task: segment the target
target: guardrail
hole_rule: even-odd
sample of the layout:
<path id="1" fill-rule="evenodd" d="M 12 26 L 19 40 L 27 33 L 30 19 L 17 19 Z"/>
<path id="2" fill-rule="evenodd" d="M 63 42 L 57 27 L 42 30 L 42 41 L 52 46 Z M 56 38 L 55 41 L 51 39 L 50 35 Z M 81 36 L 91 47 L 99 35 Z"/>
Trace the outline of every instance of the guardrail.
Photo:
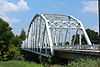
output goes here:
<path id="1" fill-rule="evenodd" d="M 54 49 L 64 48 L 65 49 L 73 49 L 86 50 L 100 50 L 100 45 L 64 45 L 62 46 L 53 46 Z"/>

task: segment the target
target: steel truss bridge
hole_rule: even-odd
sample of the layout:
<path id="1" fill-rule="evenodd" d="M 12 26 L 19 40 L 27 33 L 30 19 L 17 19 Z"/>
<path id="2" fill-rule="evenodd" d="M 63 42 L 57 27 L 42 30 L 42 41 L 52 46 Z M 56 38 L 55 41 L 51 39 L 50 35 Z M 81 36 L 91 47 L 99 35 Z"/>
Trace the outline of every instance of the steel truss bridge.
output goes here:
<path id="1" fill-rule="evenodd" d="M 27 37 L 25 41 L 24 40 L 22 45 L 23 46 L 21 46 L 23 50 L 27 51 L 41 55 L 48 57 L 55 55 L 64 56 L 66 56 L 66 54 L 74 54 L 73 56 L 75 56 L 75 54 L 79 54 L 90 55 L 96 55 L 100 56 L 100 50 L 99 51 L 98 47 L 100 48 L 100 46 L 96 45 L 93 45 L 90 40 L 81 21 L 72 16 L 69 16 L 57 14 L 36 14 L 32 20 L 29 26 L 27 33 Z M 85 42 L 82 39 L 84 35 L 84 38 L 87 44 L 82 44 Z M 77 44 L 75 43 L 76 39 L 78 41 Z M 77 35 L 79 36 L 76 36 Z"/>

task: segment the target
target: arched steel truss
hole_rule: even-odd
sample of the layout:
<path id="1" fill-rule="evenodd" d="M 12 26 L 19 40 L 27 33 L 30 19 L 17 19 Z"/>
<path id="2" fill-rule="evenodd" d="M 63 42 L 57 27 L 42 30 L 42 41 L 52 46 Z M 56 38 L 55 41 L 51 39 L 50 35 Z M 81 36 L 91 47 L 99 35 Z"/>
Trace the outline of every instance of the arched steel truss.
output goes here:
<path id="1" fill-rule="evenodd" d="M 71 16 L 68 16 L 56 14 L 37 14 L 32 20 L 29 26 L 28 32 L 27 34 L 27 38 L 24 42 L 24 47 L 22 47 L 26 49 L 27 48 L 31 51 L 36 53 L 48 56 L 53 55 L 53 49 L 56 48 L 66 47 L 65 43 L 66 44 L 70 45 L 74 45 L 75 37 L 72 42 L 72 36 L 76 34 L 79 34 L 80 35 L 79 38 L 79 45 L 82 45 L 81 40 L 81 35 L 83 35 L 84 34 L 86 40 L 88 45 L 91 45 L 91 43 L 87 34 L 84 28 L 82 23 L 77 19 Z"/>

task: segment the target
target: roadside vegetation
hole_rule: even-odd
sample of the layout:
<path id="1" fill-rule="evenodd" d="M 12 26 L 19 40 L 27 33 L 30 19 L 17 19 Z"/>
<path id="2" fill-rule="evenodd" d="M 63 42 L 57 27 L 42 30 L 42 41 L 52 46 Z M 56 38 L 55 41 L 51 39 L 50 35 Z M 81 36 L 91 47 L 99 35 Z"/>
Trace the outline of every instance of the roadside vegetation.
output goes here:
<path id="1" fill-rule="evenodd" d="M 67 65 L 63 65 L 53 64 L 55 65 L 49 64 L 38 64 L 33 62 L 21 61 L 16 60 L 6 61 L 3 62 L 2 60 L 0 63 L 0 67 L 100 67 L 100 59 L 94 60 L 96 59 L 79 59 L 81 60 L 74 61 L 70 63 Z"/>
<path id="2" fill-rule="evenodd" d="M 100 67 L 100 59 L 95 60 L 97 59 L 79 59 L 81 60 L 74 61 L 69 64 L 68 63 L 68 67 Z"/>
<path id="3" fill-rule="evenodd" d="M 1 60 L 0 65 L 0 67 L 42 67 L 42 65 L 40 64 L 38 64 L 30 62 L 23 61 L 11 60 L 13 61 L 8 61 L 2 62 Z"/>

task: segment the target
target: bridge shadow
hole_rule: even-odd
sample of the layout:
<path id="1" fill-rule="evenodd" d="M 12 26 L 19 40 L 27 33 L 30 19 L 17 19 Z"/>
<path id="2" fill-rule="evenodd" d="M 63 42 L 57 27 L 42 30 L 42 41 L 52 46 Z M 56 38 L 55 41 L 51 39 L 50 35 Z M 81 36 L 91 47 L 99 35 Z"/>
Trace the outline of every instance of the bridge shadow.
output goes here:
<path id="1" fill-rule="evenodd" d="M 25 61 L 34 62 L 40 64 L 44 64 L 42 65 L 48 64 L 52 65 L 56 64 L 59 65 L 57 64 L 62 65 L 67 65 L 68 64 L 70 60 L 58 57 L 57 56 L 47 57 L 37 54 L 30 52 L 22 50 L 21 53 L 22 51 L 23 56 Z"/>

